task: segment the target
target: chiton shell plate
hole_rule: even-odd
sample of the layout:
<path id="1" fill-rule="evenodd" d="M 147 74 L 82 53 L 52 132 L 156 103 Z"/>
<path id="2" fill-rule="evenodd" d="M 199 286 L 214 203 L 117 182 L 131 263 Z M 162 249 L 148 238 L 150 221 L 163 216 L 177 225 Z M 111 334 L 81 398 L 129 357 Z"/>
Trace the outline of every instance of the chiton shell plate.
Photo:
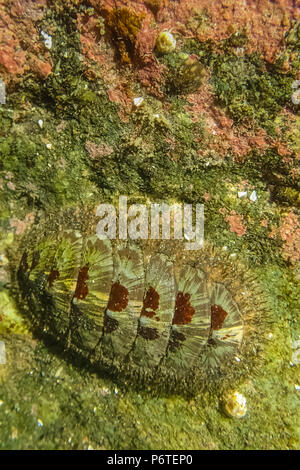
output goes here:
<path id="1" fill-rule="evenodd" d="M 21 256 L 16 277 L 22 294 L 21 303 L 27 311 L 36 329 L 54 337 L 65 349 L 77 351 L 96 367 L 115 373 L 137 384 L 164 384 L 169 388 L 198 389 L 214 382 L 221 385 L 243 375 L 254 361 L 253 343 L 263 336 L 261 326 L 266 316 L 259 287 L 246 268 L 209 244 L 194 252 L 185 250 L 184 243 L 172 240 L 159 241 L 101 240 L 96 235 L 97 218 L 92 212 L 83 217 L 71 212 L 65 217 L 49 218 L 37 224 L 22 245 Z"/>

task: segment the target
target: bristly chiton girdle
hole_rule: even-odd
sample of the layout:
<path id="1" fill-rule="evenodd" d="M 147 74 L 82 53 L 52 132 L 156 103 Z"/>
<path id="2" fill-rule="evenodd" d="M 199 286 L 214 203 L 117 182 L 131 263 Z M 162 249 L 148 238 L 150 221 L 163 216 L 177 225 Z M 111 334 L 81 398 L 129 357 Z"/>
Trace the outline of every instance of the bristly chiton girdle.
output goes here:
<path id="1" fill-rule="evenodd" d="M 201 250 L 190 252 L 184 250 L 181 242 L 167 241 L 150 241 L 144 242 L 100 240 L 95 233 L 95 217 L 90 214 L 86 218 L 66 217 L 63 221 L 69 225 L 66 230 L 60 221 L 49 221 L 47 227 L 41 223 L 35 227 L 24 243 L 17 273 L 17 278 L 22 296 L 21 302 L 28 312 L 35 326 L 53 336 L 67 349 L 77 351 L 100 369 L 107 370 L 137 384 L 191 391 L 207 388 L 221 387 L 241 377 L 257 364 L 261 344 L 265 335 L 266 311 L 258 285 L 247 270 L 242 265 L 219 250 L 206 245 Z"/>

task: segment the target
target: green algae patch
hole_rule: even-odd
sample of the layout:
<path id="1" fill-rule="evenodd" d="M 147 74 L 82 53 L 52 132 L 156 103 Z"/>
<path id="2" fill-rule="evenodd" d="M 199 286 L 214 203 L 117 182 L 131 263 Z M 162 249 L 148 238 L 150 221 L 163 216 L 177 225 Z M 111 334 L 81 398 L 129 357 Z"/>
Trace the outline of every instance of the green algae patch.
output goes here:
<path id="1" fill-rule="evenodd" d="M 28 328 L 23 318 L 20 314 L 13 300 L 10 296 L 8 291 L 4 291 L 0 292 L 0 335 L 4 334 L 9 332 L 15 334 L 24 334 L 28 333 Z"/>
<path id="2" fill-rule="evenodd" d="M 269 360 L 262 374 L 247 381 L 238 388 L 246 396 L 248 409 L 246 417 L 241 420 L 230 419 L 223 415 L 218 398 L 200 395 L 188 400 L 176 395 L 170 397 L 152 396 L 122 389 L 116 383 L 74 366 L 66 361 L 50 347 L 36 346 L 31 341 L 21 342 L 18 337 L 6 338 L 9 370 L 1 387 L 0 404 L 1 448 L 6 449 L 36 448 L 41 449 L 175 449 L 296 449 L 299 444 L 297 437 L 297 417 L 296 408 L 298 397 L 294 387 L 295 373 L 287 362 L 289 357 L 288 348 L 284 344 L 284 331 L 280 324 L 270 341 L 268 356 Z M 282 381 L 276 380 L 279 359 Z M 270 373 L 274 373 L 274 380 L 269 378 Z"/>
<path id="3" fill-rule="evenodd" d="M 210 41 L 202 42 L 191 39 L 186 42 L 185 49 L 199 56 L 199 61 L 210 70 L 211 76 L 210 80 L 217 101 L 225 110 L 235 123 L 250 123 L 254 122 L 263 127 L 270 133 L 274 132 L 273 120 L 278 113 L 285 105 L 290 103 L 291 97 L 292 83 L 295 77 L 293 70 L 284 73 L 280 69 L 279 62 L 272 65 L 264 61 L 255 53 L 246 56 L 241 47 L 242 43 L 238 47 L 238 52 L 232 50 L 238 46 L 232 43 L 229 39 L 219 46 L 224 49 L 222 53 L 215 51 L 213 45 Z"/>
<path id="4" fill-rule="evenodd" d="M 225 108 L 229 115 L 236 122 L 254 120 L 263 127 L 271 129 L 272 120 L 284 105 L 290 101 L 292 77 L 286 74 L 278 73 L 276 69 L 271 70 L 259 59 L 254 56 L 244 57 L 232 56 L 220 56 L 212 61 L 212 82 L 215 94 Z"/>

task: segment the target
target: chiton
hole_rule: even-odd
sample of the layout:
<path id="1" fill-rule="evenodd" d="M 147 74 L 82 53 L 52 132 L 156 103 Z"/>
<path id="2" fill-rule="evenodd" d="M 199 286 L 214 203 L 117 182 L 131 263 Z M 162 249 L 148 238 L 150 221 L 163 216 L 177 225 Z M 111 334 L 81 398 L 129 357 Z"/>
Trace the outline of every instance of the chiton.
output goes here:
<path id="1" fill-rule="evenodd" d="M 255 370 L 259 362 L 261 346 L 266 335 L 267 310 L 260 287 L 247 268 L 221 250 L 206 244 L 198 251 L 187 251 L 181 241 L 163 240 L 100 240 L 96 234 L 97 219 L 92 211 L 82 216 L 70 211 L 65 215 L 38 222 L 23 243 L 16 276 L 22 295 L 20 302 L 27 311 L 36 330 L 52 336 L 67 351 L 77 352 L 97 369 L 109 371 L 125 381 L 145 388 L 160 387 L 166 389 L 192 392 L 203 389 L 222 389 Z"/>

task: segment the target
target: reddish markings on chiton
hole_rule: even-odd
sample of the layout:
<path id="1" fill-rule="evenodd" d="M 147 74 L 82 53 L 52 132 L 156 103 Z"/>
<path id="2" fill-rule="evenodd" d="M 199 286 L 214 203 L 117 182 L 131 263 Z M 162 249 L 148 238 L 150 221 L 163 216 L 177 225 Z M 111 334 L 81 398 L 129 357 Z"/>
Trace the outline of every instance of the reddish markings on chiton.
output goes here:
<path id="1" fill-rule="evenodd" d="M 224 321 L 228 314 L 220 305 L 212 305 L 211 308 L 211 329 L 214 330 L 218 330 L 222 328 L 223 324 Z"/>
<path id="2" fill-rule="evenodd" d="M 175 310 L 172 324 L 181 325 L 187 324 L 191 322 L 192 318 L 195 313 L 195 309 L 194 308 L 190 303 L 190 294 L 188 293 L 178 292 L 175 305 Z"/>
<path id="3" fill-rule="evenodd" d="M 230 336 L 228 333 L 227 335 L 226 335 L 220 339 L 224 340 L 228 339 Z"/>
<path id="4" fill-rule="evenodd" d="M 55 280 L 59 278 L 60 274 L 58 270 L 52 269 L 47 279 L 49 287 L 52 287 Z"/>
<path id="5" fill-rule="evenodd" d="M 150 286 L 144 298 L 142 311 L 141 312 L 141 316 L 145 316 L 150 318 L 154 317 L 156 313 L 155 310 L 157 310 L 159 305 L 159 295 L 156 290 L 152 287 Z M 159 321 L 158 317 L 155 319 Z"/>
<path id="6" fill-rule="evenodd" d="M 124 286 L 121 285 L 119 281 L 118 281 L 113 284 L 111 288 L 110 295 L 107 307 L 110 310 L 114 312 L 120 312 L 126 308 L 128 304 L 128 289 Z"/>
<path id="7" fill-rule="evenodd" d="M 84 300 L 86 297 L 88 293 L 88 286 L 86 282 L 89 278 L 88 272 L 89 268 L 89 266 L 87 265 L 80 269 L 78 276 L 74 297 L 77 299 Z"/>

